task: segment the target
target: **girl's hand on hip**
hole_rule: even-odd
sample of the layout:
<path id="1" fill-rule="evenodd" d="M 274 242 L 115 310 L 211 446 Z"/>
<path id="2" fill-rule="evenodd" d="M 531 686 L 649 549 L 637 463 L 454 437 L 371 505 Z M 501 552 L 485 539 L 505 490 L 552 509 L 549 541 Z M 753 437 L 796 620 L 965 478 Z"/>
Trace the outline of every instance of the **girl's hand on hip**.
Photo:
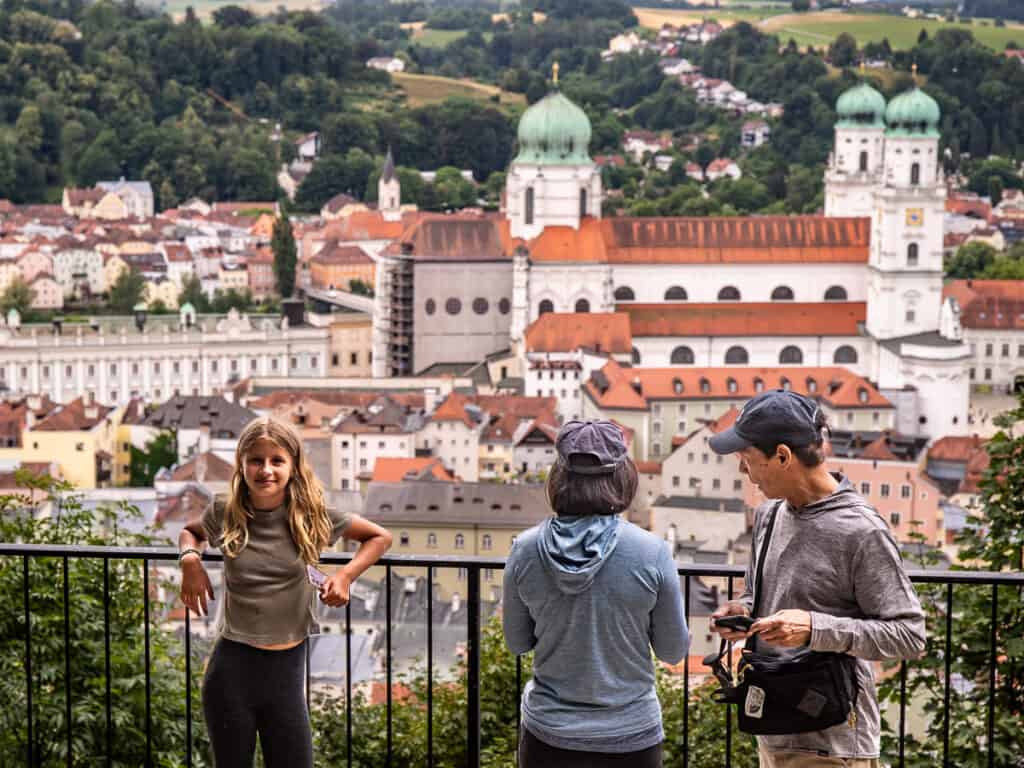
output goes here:
<path id="1" fill-rule="evenodd" d="M 348 604 L 350 597 L 350 589 L 352 580 L 348 574 L 344 569 L 340 569 L 332 576 L 328 580 L 321 588 L 320 593 L 320 598 L 326 605 L 334 607 L 340 607 Z"/>

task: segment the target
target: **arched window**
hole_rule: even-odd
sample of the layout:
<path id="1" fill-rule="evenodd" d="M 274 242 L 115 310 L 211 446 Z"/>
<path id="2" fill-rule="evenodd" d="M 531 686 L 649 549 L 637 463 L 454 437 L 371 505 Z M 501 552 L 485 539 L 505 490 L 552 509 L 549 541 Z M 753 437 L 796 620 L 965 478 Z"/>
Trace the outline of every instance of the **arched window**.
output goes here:
<path id="1" fill-rule="evenodd" d="M 588 210 L 588 198 L 586 189 L 580 188 L 580 210 L 579 212 L 580 218 L 587 216 Z"/>
<path id="2" fill-rule="evenodd" d="M 913 186 L 918 186 L 920 183 L 920 164 L 916 162 L 911 165 L 910 174 L 910 184 Z"/>
<path id="3" fill-rule="evenodd" d="M 409 533 L 405 531 L 400 532 L 400 546 L 406 547 L 409 546 L 410 540 Z"/>
<path id="4" fill-rule="evenodd" d="M 763 392 L 765 387 L 764 382 L 760 377 L 754 379 L 754 388 L 756 393 L 760 393 Z"/>
<path id="5" fill-rule="evenodd" d="M 428 533 L 427 542 L 427 546 L 431 548 L 437 548 L 437 537 L 435 533 Z"/>
<path id="6" fill-rule="evenodd" d="M 575 305 L 575 313 L 589 313 L 590 309 L 589 301 L 585 299 L 578 299 Z"/>
<path id="7" fill-rule="evenodd" d="M 737 392 L 738 388 L 737 382 L 734 378 L 730 377 L 727 380 L 727 390 L 729 393 L 733 393 Z"/>
<path id="8" fill-rule="evenodd" d="M 914 267 L 918 265 L 919 245 L 915 242 L 909 244 L 907 248 L 907 266 Z"/>
<path id="9" fill-rule="evenodd" d="M 843 301 L 847 300 L 847 293 L 844 287 L 838 286 L 831 286 L 826 291 L 823 298 L 827 301 Z"/>
<path id="10" fill-rule="evenodd" d="M 718 301 L 739 301 L 741 297 L 739 290 L 732 286 L 726 286 L 719 291 L 718 296 Z"/>
<path id="11" fill-rule="evenodd" d="M 787 286 L 778 286 L 772 291 L 771 298 L 772 301 L 792 301 L 794 298 L 794 294 L 791 288 Z"/>
<path id="12" fill-rule="evenodd" d="M 711 389 L 710 381 L 706 378 L 702 377 L 700 381 L 700 389 L 701 393 L 709 393 Z"/>
<path id="13" fill-rule="evenodd" d="M 672 286 L 665 292 L 664 299 L 668 301 L 685 301 L 688 297 L 685 289 L 679 286 Z"/>
<path id="14" fill-rule="evenodd" d="M 534 188 L 528 187 L 525 193 L 525 225 L 531 225 L 534 223 Z"/>
<path id="15" fill-rule="evenodd" d="M 458 532 L 455 536 L 454 544 L 456 549 L 464 549 L 465 543 L 464 535 Z"/>
<path id="16" fill-rule="evenodd" d="M 781 377 L 781 389 L 785 391 L 791 391 L 791 383 L 789 379 L 785 377 Z"/>
<path id="17" fill-rule="evenodd" d="M 483 550 L 490 550 L 492 547 L 492 538 L 490 534 L 483 534 L 481 542 L 481 546 Z"/>
<path id="18" fill-rule="evenodd" d="M 780 353 L 779 358 L 780 364 L 803 364 L 803 355 L 801 349 L 795 346 L 791 345 L 783 348 Z"/>
<path id="19" fill-rule="evenodd" d="M 639 365 L 641 361 L 641 356 L 639 350 L 634 346 L 631 351 L 631 358 L 633 365 Z"/>
<path id="20" fill-rule="evenodd" d="M 550 313 L 554 311 L 554 306 L 551 300 L 546 299 L 541 301 L 538 307 L 538 315 L 542 315 L 546 313 Z"/>
<path id="21" fill-rule="evenodd" d="M 865 151 L 861 151 L 859 158 L 859 172 L 867 172 L 868 168 L 868 153 Z"/>
<path id="22" fill-rule="evenodd" d="M 860 403 L 865 404 L 869 401 L 869 395 L 868 391 L 864 388 L 860 388 L 858 391 L 858 399 Z"/>
<path id="23" fill-rule="evenodd" d="M 730 365 L 744 365 L 749 363 L 749 356 L 747 350 L 741 346 L 733 346 L 728 349 L 725 355 L 725 364 Z"/>
<path id="24" fill-rule="evenodd" d="M 682 394 L 684 390 L 684 386 L 682 380 L 678 378 L 673 378 L 673 390 L 675 394 Z"/>
<path id="25" fill-rule="evenodd" d="M 806 387 L 809 394 L 813 394 L 817 393 L 818 389 L 818 385 L 816 380 L 812 378 L 808 377 L 806 381 Z"/>
<path id="26" fill-rule="evenodd" d="M 627 286 L 618 286 L 614 292 L 614 298 L 618 301 L 631 301 L 635 300 L 635 295 L 632 289 Z"/>
<path id="27" fill-rule="evenodd" d="M 847 345 L 842 345 L 834 351 L 833 362 L 837 364 L 856 364 L 858 361 L 858 355 L 855 349 L 851 346 Z"/>
<path id="28" fill-rule="evenodd" d="M 687 346 L 679 346 L 672 350 L 670 361 L 674 365 L 692 365 L 695 361 L 695 356 L 693 350 Z"/>

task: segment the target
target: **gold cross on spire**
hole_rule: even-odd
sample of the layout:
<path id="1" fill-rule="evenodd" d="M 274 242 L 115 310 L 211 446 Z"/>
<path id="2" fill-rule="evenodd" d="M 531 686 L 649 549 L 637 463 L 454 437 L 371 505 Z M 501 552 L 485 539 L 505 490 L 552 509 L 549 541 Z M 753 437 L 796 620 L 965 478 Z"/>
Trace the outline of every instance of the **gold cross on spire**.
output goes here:
<path id="1" fill-rule="evenodd" d="M 552 75 L 553 83 L 556 87 L 558 85 L 559 73 L 560 67 L 559 62 L 555 61 L 552 66 Z"/>

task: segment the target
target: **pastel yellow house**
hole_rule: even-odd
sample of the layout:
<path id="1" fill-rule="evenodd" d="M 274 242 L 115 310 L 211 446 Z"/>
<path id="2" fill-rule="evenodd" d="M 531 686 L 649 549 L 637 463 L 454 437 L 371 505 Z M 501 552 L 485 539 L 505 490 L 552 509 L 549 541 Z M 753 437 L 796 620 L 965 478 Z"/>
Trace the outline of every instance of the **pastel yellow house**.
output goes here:
<path id="1" fill-rule="evenodd" d="M 115 253 L 104 253 L 104 279 L 105 291 L 109 293 L 112 287 L 117 281 L 121 274 L 129 269 L 127 262 L 119 255 Z"/>
<path id="2" fill-rule="evenodd" d="M 102 198 L 99 203 L 92 208 L 91 216 L 96 219 L 117 220 L 128 218 L 130 214 L 128 206 L 124 200 L 114 192 L 107 192 Z"/>
<path id="3" fill-rule="evenodd" d="M 166 308 L 174 310 L 178 308 L 178 302 L 179 290 L 175 283 L 171 280 L 165 278 L 158 281 L 146 281 L 144 291 L 145 299 L 147 306 L 152 306 L 156 301 L 161 301 Z"/>
<path id="4" fill-rule="evenodd" d="M 0 292 L 4 291 L 15 279 L 22 277 L 21 269 L 16 259 L 10 259 L 0 259 Z"/>
<path id="5" fill-rule="evenodd" d="M 218 277 L 218 286 L 222 291 L 226 292 L 233 289 L 239 293 L 243 293 L 248 289 L 249 283 L 248 273 L 245 265 L 237 264 L 224 264 L 222 263 L 219 270 Z"/>
<path id="6" fill-rule="evenodd" d="M 113 461 L 116 450 L 115 442 L 123 409 L 104 406 L 87 396 L 56 408 L 45 418 L 31 426 L 23 428 L 21 447 L 0 449 L 0 459 L 16 459 L 22 462 L 57 462 L 65 479 L 77 488 L 86 489 L 109 486 L 112 480 Z"/>

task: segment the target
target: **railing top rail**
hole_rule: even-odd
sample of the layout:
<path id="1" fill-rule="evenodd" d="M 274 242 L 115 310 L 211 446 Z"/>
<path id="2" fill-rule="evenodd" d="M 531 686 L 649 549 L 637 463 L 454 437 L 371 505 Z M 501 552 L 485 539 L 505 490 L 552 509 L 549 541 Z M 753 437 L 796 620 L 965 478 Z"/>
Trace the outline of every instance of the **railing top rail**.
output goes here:
<path id="1" fill-rule="evenodd" d="M 166 546 L 156 547 L 78 546 L 40 544 L 0 543 L 0 556 L 64 557 L 110 559 L 140 559 L 160 561 L 176 561 L 178 554 L 177 548 Z M 1024 586 L 1024 572 L 1003 572 L 956 570 L 930 570 L 908 569 L 908 574 L 914 583 L 963 584 L 991 585 L 996 584 Z M 381 558 L 379 565 L 414 567 L 458 567 L 503 569 L 506 558 L 498 556 L 444 556 L 388 554 Z M 745 567 L 741 565 L 701 564 L 687 564 L 677 569 L 681 576 L 744 577 Z M 352 552 L 325 552 L 320 559 L 324 564 L 341 564 L 352 559 Z M 216 562 L 224 560 L 220 552 L 213 550 L 204 553 L 203 560 Z"/>

